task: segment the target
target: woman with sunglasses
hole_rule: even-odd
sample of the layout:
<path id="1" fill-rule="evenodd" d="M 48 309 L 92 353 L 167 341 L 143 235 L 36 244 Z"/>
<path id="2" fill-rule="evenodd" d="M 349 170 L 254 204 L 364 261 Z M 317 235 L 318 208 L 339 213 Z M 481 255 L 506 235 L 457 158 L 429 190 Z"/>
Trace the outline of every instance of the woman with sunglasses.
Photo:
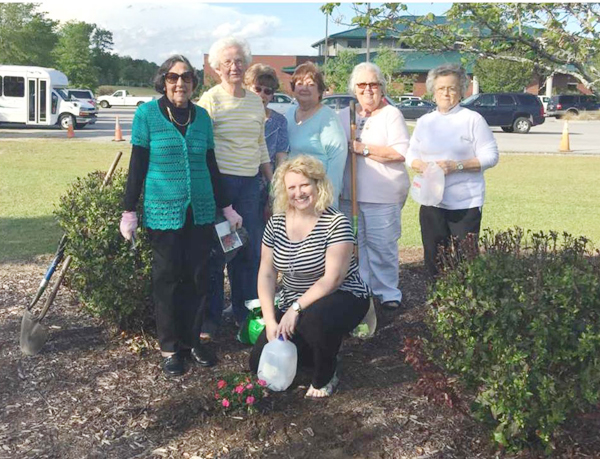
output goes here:
<path id="1" fill-rule="evenodd" d="M 298 104 L 291 107 L 286 114 L 291 151 L 290 158 L 303 153 L 314 156 L 322 162 L 325 167 L 326 173 L 333 186 L 334 192 L 333 206 L 338 207 L 339 196 L 341 192 L 348 147 L 343 128 L 334 111 L 320 103 L 326 87 L 322 73 L 312 62 L 307 62 L 297 67 L 291 79 L 291 87 Z"/>
<path id="2" fill-rule="evenodd" d="M 382 306 L 388 309 L 398 309 L 401 303 L 402 293 L 398 286 L 399 278 L 399 265 L 398 242 L 401 235 L 401 211 L 406 200 L 410 184 L 404 161 L 410 138 L 402 113 L 394 106 L 388 104 L 385 99 L 386 83 L 380 68 L 373 63 L 361 63 L 354 68 L 349 83 L 349 91 L 358 98 L 356 139 L 351 146 L 351 154 L 357 155 L 356 192 L 358 204 L 358 241 L 360 274 L 376 296 L 380 298 Z M 346 169 L 341 207 L 347 216 L 351 215 L 351 182 L 349 165 Z"/>
<path id="3" fill-rule="evenodd" d="M 264 106 L 265 114 L 265 139 L 273 170 L 288 157 L 289 145 L 286 117 L 281 114 L 268 108 L 268 104 L 272 101 L 275 92 L 279 86 L 279 81 L 275 69 L 267 65 L 258 63 L 251 66 L 246 73 L 244 80 L 244 84 L 248 89 L 261 97 Z M 268 199 L 268 182 L 266 177 L 262 174 L 261 187 L 261 193 L 259 213 L 266 221 L 270 215 Z"/>
<path id="4" fill-rule="evenodd" d="M 144 192 L 143 215 L 153 253 L 152 272 L 152 285 L 159 345 L 163 358 L 162 369 L 167 376 L 177 376 L 185 373 L 184 354 L 190 353 L 191 358 L 206 367 L 216 364 L 216 356 L 210 344 L 200 342 L 200 331 L 207 312 L 209 289 L 209 260 L 215 211 L 219 206 L 233 228 L 241 227 L 242 219 L 232 207 L 216 162 L 211 121 L 205 110 L 194 106 L 190 100 L 198 81 L 194 68 L 183 55 L 175 55 L 166 60 L 160 67 L 154 81 L 156 91 L 164 95 L 159 99 L 144 104 L 137 108 L 132 127 L 132 150 L 120 229 L 124 238 L 131 240 L 138 226 L 137 207 L 142 188 Z"/>
<path id="5" fill-rule="evenodd" d="M 243 87 L 244 75 L 252 59 L 249 46 L 245 40 L 229 37 L 218 40 L 210 47 L 208 60 L 210 65 L 221 78 L 221 82 L 203 94 L 199 103 L 207 111 L 213 122 L 216 159 L 232 201 L 233 207 L 242 217 L 248 236 L 248 244 L 227 264 L 231 289 L 232 310 L 237 323 L 241 324 L 248 313 L 245 301 L 257 298 L 256 284 L 258 272 L 263 223 L 259 215 L 259 171 L 271 182 L 272 176 L 271 163 L 265 141 L 265 111 L 260 97 Z M 211 271 L 213 291 L 211 301 L 211 318 L 219 323 L 224 300 L 224 259 L 216 259 L 211 265 Z M 214 330 L 205 329 L 206 334 Z"/>

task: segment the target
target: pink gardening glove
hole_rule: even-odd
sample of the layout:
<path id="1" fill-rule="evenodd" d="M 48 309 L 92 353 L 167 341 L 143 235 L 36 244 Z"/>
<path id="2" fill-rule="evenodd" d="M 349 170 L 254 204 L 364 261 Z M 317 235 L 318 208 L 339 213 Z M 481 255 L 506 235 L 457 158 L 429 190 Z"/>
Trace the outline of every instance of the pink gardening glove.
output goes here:
<path id="1" fill-rule="evenodd" d="M 232 205 L 222 209 L 224 216 L 230 225 L 231 231 L 234 231 L 242 227 L 243 220 L 241 216 L 233 209 Z"/>
<path id="2" fill-rule="evenodd" d="M 122 235 L 126 240 L 131 240 L 132 236 L 135 232 L 138 226 L 138 222 L 137 215 L 135 211 L 124 211 L 122 215 L 119 228 Z"/>

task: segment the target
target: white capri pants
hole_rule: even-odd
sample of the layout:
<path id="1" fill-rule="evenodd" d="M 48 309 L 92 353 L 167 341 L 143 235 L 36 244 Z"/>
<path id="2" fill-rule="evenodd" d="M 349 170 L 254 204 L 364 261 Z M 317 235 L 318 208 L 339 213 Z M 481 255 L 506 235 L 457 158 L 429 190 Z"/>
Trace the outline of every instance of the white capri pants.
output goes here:
<path id="1" fill-rule="evenodd" d="M 398 241 L 401 236 L 401 204 L 358 202 L 358 229 L 359 269 L 361 277 L 371 288 L 374 294 L 380 298 L 382 302 L 402 300 L 402 293 L 398 286 L 399 280 L 399 262 Z M 340 200 L 341 209 L 352 223 L 352 213 L 351 202 L 347 200 Z"/>

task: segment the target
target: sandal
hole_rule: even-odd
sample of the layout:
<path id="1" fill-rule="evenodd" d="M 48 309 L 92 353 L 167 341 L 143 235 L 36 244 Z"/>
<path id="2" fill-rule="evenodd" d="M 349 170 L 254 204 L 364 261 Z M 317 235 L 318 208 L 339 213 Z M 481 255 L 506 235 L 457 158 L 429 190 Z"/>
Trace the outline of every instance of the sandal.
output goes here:
<path id="1" fill-rule="evenodd" d="M 326 399 L 331 396 L 335 389 L 339 383 L 339 379 L 335 372 L 332 378 L 324 387 L 317 389 L 314 388 L 312 384 L 310 386 L 305 397 L 306 399 L 315 400 L 321 400 Z M 325 395 L 321 396 L 307 395 L 312 389 L 312 391 L 316 390 L 321 392 Z"/>

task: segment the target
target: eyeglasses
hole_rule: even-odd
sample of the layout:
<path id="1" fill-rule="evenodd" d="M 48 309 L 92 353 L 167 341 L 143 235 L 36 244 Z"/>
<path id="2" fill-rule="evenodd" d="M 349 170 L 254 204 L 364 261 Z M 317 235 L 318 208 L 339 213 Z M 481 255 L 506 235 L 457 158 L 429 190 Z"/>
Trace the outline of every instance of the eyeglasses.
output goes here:
<path id="1" fill-rule="evenodd" d="M 451 94 L 457 94 L 458 92 L 458 88 L 453 86 L 448 86 L 450 87 L 438 87 L 436 88 L 436 92 L 440 93 L 444 93 L 447 91 Z"/>
<path id="2" fill-rule="evenodd" d="M 165 81 L 171 84 L 176 84 L 180 77 L 185 83 L 189 83 L 193 82 L 193 77 L 194 75 L 192 71 L 188 71 L 181 74 L 170 72 L 164 74 Z"/>
<path id="3" fill-rule="evenodd" d="M 372 90 L 377 89 L 381 86 L 379 82 L 367 83 L 362 82 L 364 83 L 357 83 L 356 85 L 359 89 L 363 90 L 367 88 L 367 86 L 371 88 Z"/>
<path id="4" fill-rule="evenodd" d="M 239 68 L 242 68 L 245 62 L 241 59 L 235 59 L 233 60 L 229 59 L 222 62 L 220 63 L 225 67 L 230 68 L 234 66 L 234 65 Z"/>
<path id="5" fill-rule="evenodd" d="M 257 92 L 255 93 L 259 94 L 262 92 L 267 95 L 269 96 L 274 94 L 275 91 L 272 88 L 259 86 L 254 86 L 254 92 Z"/>

